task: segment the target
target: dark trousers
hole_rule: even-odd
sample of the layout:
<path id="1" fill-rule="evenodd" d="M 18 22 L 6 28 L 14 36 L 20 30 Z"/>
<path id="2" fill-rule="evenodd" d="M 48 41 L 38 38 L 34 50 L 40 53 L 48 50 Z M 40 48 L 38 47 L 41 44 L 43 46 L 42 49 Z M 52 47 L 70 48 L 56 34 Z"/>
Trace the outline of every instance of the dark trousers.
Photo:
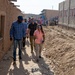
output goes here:
<path id="1" fill-rule="evenodd" d="M 26 36 L 24 41 L 23 39 L 23 43 L 22 41 L 23 44 L 23 47 L 25 47 L 26 41 Z"/>
<path id="2" fill-rule="evenodd" d="M 34 44 L 34 36 L 30 36 L 30 40 L 31 46 L 31 52 L 33 52 L 33 49 L 35 45 Z"/>

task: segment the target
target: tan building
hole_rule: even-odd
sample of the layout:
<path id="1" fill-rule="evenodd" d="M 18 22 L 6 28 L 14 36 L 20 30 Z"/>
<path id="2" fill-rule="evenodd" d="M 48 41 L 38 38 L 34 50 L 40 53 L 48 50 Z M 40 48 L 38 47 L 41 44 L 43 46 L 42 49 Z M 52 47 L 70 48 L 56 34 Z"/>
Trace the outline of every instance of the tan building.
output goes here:
<path id="1" fill-rule="evenodd" d="M 45 19 L 49 20 L 50 18 L 57 17 L 59 12 L 58 10 L 51 10 L 45 9 L 42 11 L 42 15 L 46 18 Z"/>
<path id="2" fill-rule="evenodd" d="M 0 60 L 8 50 L 10 48 L 11 42 L 10 43 L 10 38 L 9 34 L 11 25 L 14 20 L 16 20 L 18 15 L 22 15 L 21 11 L 18 9 L 17 9 L 15 5 L 8 0 L 0 0 Z M 16 1 L 17 0 L 15 0 L 15 1 Z"/>

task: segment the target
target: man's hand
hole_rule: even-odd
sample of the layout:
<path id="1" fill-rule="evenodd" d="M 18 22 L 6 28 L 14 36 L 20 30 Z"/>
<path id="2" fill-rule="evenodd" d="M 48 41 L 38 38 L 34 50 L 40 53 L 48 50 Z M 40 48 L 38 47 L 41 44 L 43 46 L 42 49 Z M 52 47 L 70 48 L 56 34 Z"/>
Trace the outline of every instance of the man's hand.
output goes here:
<path id="1" fill-rule="evenodd" d="M 12 38 L 10 36 L 10 41 L 12 41 Z"/>
<path id="2" fill-rule="evenodd" d="M 44 43 L 44 40 L 41 42 Z"/>
<path id="3" fill-rule="evenodd" d="M 25 41 L 25 37 L 23 37 L 23 41 Z"/>

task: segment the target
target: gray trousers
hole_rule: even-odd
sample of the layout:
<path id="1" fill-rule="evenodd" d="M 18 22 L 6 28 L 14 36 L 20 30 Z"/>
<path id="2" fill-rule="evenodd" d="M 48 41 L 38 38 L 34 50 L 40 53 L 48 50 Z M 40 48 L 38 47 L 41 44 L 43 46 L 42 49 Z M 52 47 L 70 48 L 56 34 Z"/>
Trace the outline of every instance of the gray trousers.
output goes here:
<path id="1" fill-rule="evenodd" d="M 39 56 L 41 56 L 42 46 L 42 44 L 35 44 L 35 50 L 37 59 L 39 59 Z"/>

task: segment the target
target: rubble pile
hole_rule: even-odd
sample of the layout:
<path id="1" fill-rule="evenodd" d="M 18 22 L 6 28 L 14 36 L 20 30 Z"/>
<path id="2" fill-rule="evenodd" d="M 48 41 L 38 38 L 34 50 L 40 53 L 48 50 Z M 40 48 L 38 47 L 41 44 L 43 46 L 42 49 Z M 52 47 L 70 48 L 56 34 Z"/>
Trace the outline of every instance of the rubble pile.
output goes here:
<path id="1" fill-rule="evenodd" d="M 75 75 L 75 34 L 74 33 L 75 31 L 73 30 L 61 29 L 63 28 L 56 26 L 51 27 L 45 28 L 44 26 L 44 29 L 46 38 L 44 46 L 45 49 L 44 52 L 45 57 L 49 59 L 48 60 L 51 62 L 48 64 L 52 65 L 52 67 L 55 73 L 55 75 Z"/>

